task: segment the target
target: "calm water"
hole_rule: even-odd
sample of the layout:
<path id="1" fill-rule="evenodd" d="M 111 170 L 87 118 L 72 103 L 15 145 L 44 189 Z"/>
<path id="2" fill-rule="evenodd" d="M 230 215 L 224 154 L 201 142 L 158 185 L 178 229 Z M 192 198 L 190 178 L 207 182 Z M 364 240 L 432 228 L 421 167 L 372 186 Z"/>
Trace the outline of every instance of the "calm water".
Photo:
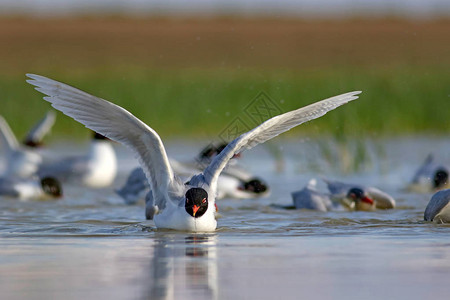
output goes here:
<path id="1" fill-rule="evenodd" d="M 241 163 L 268 181 L 273 189 L 270 197 L 257 200 L 237 200 L 225 199 L 218 202 L 221 215 L 217 232 L 210 234 L 194 234 L 155 230 L 152 222 L 144 220 L 143 204 L 128 207 L 113 193 L 113 189 L 90 190 L 66 185 L 64 199 L 56 201 L 24 202 L 3 198 L 0 203 L 0 283 L 1 299 L 270 299 L 278 297 L 285 299 L 313 298 L 318 299 L 425 299 L 448 296 L 448 276 L 450 272 L 450 226 L 429 224 L 422 221 L 429 194 L 413 194 L 401 191 L 431 149 L 442 162 L 450 162 L 447 152 L 450 139 L 416 137 L 392 140 L 340 143 L 327 140 L 276 141 L 268 147 L 260 146 L 246 153 Z M 398 208 L 390 211 L 321 213 L 280 209 L 276 205 L 290 205 L 290 192 L 300 189 L 314 174 L 350 182 L 373 184 L 397 197 Z M 184 143 L 177 141 L 166 144 L 170 156 L 183 160 L 195 155 L 199 143 Z M 129 152 L 117 145 L 121 170 L 116 184 L 121 185 L 128 171 L 137 164 Z M 54 146 L 59 152 L 69 148 L 71 153 L 83 151 L 83 144 L 72 147 L 60 144 Z"/>

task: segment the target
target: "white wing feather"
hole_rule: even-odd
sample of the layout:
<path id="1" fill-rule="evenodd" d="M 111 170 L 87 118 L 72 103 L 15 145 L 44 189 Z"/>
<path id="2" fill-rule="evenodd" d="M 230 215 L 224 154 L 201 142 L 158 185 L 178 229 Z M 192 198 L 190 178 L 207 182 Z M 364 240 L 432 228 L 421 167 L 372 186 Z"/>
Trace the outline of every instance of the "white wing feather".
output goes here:
<path id="1" fill-rule="evenodd" d="M 215 189 L 218 177 L 228 162 L 234 155 L 246 150 L 275 137 L 284 132 L 294 127 L 306 122 L 320 117 L 324 115 L 329 111 L 334 109 L 350 101 L 357 99 L 361 91 L 354 91 L 323 100 L 312 104 L 305 107 L 276 116 L 266 121 L 252 130 L 243 134 L 228 144 L 226 148 L 218 155 L 213 160 L 204 172 L 205 180 L 213 190 Z"/>
<path id="2" fill-rule="evenodd" d="M 8 152 L 11 152 L 16 150 L 19 148 L 19 144 L 16 138 L 8 124 L 5 119 L 1 116 L 0 117 L 0 135 L 1 143 L 7 148 Z"/>
<path id="3" fill-rule="evenodd" d="M 96 97 L 70 86 L 39 75 L 27 74 L 30 79 L 26 81 L 35 86 L 35 89 L 49 96 L 43 98 L 47 101 L 51 103 L 54 108 L 60 111 L 91 129 L 111 139 L 127 146 L 134 151 L 151 185 L 152 191 L 156 194 L 167 194 L 167 189 L 174 183 L 173 176 L 173 172 L 170 166 L 164 146 L 159 136 L 155 131 L 126 110 L 103 99 Z M 160 199 L 166 199 L 163 195 Z"/>
<path id="4" fill-rule="evenodd" d="M 49 133 L 51 129 L 55 122 L 56 116 L 55 112 L 51 110 L 52 111 L 48 111 L 46 115 L 37 123 L 35 125 L 28 133 L 25 139 L 25 143 L 33 143 L 37 144 L 41 142 L 44 136 Z"/>

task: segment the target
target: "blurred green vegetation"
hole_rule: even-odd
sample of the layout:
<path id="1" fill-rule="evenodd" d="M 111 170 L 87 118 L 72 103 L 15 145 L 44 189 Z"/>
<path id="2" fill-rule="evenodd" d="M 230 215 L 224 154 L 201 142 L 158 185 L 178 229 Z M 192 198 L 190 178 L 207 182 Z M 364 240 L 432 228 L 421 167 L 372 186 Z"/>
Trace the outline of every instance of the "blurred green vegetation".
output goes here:
<path id="1" fill-rule="evenodd" d="M 83 71 L 64 71 L 40 70 L 39 74 L 61 81 L 108 100 L 125 108 L 156 130 L 163 137 L 194 136 L 214 138 L 238 116 L 245 118 L 243 110 L 262 90 L 285 112 L 328 97 L 355 90 L 363 90 L 360 99 L 335 110 L 323 117 L 291 130 L 290 134 L 305 134 L 312 135 L 331 134 L 338 138 L 348 136 L 360 136 L 398 135 L 423 133 L 448 134 L 450 130 L 449 114 L 450 80 L 448 68 L 444 65 L 431 67 L 419 66 L 406 66 L 351 68 L 337 67 L 303 70 L 256 70 L 198 69 L 190 68 L 149 70 L 143 67 L 127 67 L 111 69 L 91 69 Z M 25 82 L 25 75 L 7 75 L 0 72 L 0 85 L 2 108 L 1 112 L 19 138 L 23 137 L 29 128 L 51 107 L 42 99 L 42 95 Z M 83 137 L 88 134 L 82 125 L 59 113 L 53 131 L 52 139 L 64 136 Z"/>

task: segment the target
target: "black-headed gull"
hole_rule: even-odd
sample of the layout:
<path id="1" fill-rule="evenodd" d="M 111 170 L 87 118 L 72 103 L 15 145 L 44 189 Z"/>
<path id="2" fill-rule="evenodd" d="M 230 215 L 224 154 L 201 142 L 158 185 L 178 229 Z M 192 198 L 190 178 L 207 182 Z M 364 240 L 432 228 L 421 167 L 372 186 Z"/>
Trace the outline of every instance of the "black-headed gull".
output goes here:
<path id="1" fill-rule="evenodd" d="M 447 190 L 442 190 L 434 194 L 430 200 L 425 210 L 424 215 L 424 221 L 432 221 L 436 223 L 450 223 L 450 189 L 445 189 Z"/>
<path id="2" fill-rule="evenodd" d="M 58 180 L 50 177 L 46 177 L 41 179 L 37 178 L 26 178 L 2 177 L 0 180 L 0 196 L 4 196 L 18 198 L 22 200 L 38 199 L 57 198 L 62 197 L 62 189 L 60 184 Z"/>
<path id="3" fill-rule="evenodd" d="M 114 148 L 110 140 L 99 134 L 94 132 L 93 137 L 90 143 L 89 148 L 86 154 L 76 156 L 64 157 L 55 161 L 47 163 L 42 163 L 39 167 L 37 174 L 41 177 L 47 177 L 49 176 L 57 178 L 63 182 L 69 182 L 95 188 L 103 188 L 111 185 L 116 177 L 117 169 L 117 160 Z"/>
<path id="4" fill-rule="evenodd" d="M 393 197 L 386 193 L 374 187 L 368 187 L 356 184 L 352 184 L 344 183 L 323 178 L 333 199 L 339 200 L 346 206 L 351 209 L 357 210 L 370 211 L 376 209 L 390 209 L 395 208 L 395 201 Z"/>
<path id="5" fill-rule="evenodd" d="M 0 142 L 3 146 L 5 150 L 5 157 L 6 167 L 3 176 L 8 176 L 26 178 L 32 176 L 37 171 L 38 167 L 42 162 L 42 156 L 32 148 L 25 147 L 18 142 L 14 134 L 5 119 L 0 115 Z"/>
<path id="6" fill-rule="evenodd" d="M 35 86 L 37 90 L 47 95 L 44 99 L 51 103 L 53 107 L 83 124 L 87 127 L 127 146 L 135 152 L 151 186 L 152 196 L 151 201 L 155 209 L 154 222 L 157 228 L 165 228 L 192 231 L 214 231 L 218 225 L 215 219 L 215 201 L 219 175 L 233 156 L 268 140 L 300 124 L 322 116 L 329 111 L 358 98 L 359 91 L 339 95 L 272 118 L 253 129 L 231 141 L 221 153 L 215 157 L 202 173 L 192 176 L 188 183 L 184 184 L 174 173 L 170 164 L 163 144 L 158 134 L 151 128 L 126 110 L 114 104 L 62 83 L 37 75 L 29 74 L 27 82 Z"/>
<path id="7" fill-rule="evenodd" d="M 426 158 L 424 162 L 416 172 L 408 188 L 413 191 L 418 192 L 425 192 L 425 193 L 442 189 L 449 187 L 449 178 L 450 168 L 444 164 L 440 164 L 436 162 L 433 155 L 429 154 Z"/>

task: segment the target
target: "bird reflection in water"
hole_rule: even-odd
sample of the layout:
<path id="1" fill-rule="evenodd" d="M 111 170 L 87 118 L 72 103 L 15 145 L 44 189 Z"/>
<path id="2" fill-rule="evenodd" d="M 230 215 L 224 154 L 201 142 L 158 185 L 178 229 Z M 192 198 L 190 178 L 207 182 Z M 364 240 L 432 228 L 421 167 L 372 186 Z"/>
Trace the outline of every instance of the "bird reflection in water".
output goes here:
<path id="1" fill-rule="evenodd" d="M 204 235 L 196 234 L 187 236 L 178 234 L 166 234 L 156 237 L 156 241 L 154 245 L 154 253 L 151 267 L 152 271 L 151 286 L 148 295 L 150 299 L 217 299 L 217 285 L 218 279 L 216 249 L 216 237 L 214 234 L 210 235 Z"/>

